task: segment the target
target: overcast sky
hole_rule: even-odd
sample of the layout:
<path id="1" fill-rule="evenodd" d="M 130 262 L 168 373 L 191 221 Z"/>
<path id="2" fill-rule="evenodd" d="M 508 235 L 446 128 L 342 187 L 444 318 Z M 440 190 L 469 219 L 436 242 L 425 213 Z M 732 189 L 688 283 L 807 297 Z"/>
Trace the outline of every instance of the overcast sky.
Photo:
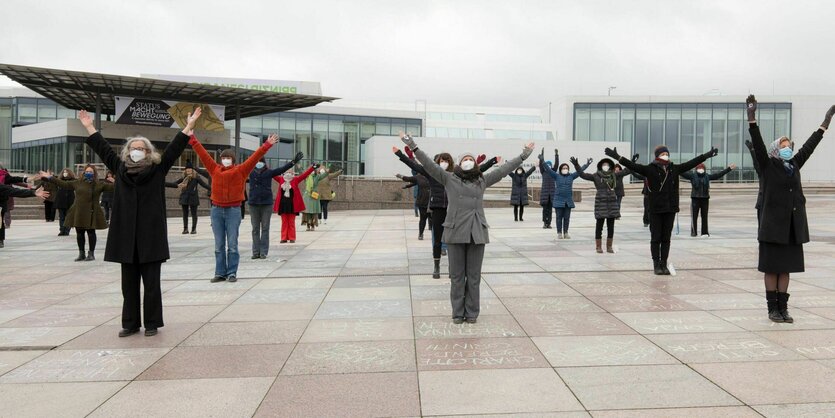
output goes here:
<path id="1" fill-rule="evenodd" d="M 606 94 L 608 86 L 617 86 L 614 95 L 724 94 L 835 94 L 835 1 L 577 1 L 448 0 L 322 1 L 136 1 L 88 0 L 81 2 L 14 0 L 0 3 L 0 62 L 137 76 L 141 73 L 320 81 L 324 94 L 349 100 L 410 102 L 421 98 L 435 104 L 541 107 L 566 95 Z M 0 85 L 13 85 L 9 80 L 0 78 Z"/>

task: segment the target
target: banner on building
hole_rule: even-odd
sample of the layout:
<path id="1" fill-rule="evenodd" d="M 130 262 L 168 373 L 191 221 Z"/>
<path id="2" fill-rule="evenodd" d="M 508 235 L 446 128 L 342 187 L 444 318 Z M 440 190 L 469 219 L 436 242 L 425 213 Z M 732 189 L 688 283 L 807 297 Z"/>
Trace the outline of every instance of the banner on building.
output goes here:
<path id="1" fill-rule="evenodd" d="M 153 99 L 146 99 L 119 96 L 115 97 L 116 123 L 124 124 L 177 128 L 181 128 L 187 124 L 187 115 L 198 107 L 202 107 L 202 115 L 195 125 L 195 130 L 224 131 L 224 119 L 225 107 L 221 106 Z"/>

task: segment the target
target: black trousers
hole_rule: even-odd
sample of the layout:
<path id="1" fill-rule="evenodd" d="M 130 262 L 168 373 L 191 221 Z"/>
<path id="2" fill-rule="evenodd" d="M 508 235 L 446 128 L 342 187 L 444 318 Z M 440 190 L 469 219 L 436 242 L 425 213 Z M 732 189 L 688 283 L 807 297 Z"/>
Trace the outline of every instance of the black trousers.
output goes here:
<path id="1" fill-rule="evenodd" d="M 62 209 L 58 209 L 59 215 L 59 232 L 65 235 L 69 233 L 70 228 L 65 226 L 64 225 L 65 220 L 68 209 L 64 208 Z"/>
<path id="2" fill-rule="evenodd" d="M 85 249 L 85 232 L 89 242 L 89 251 L 91 252 L 95 251 L 96 244 L 97 238 L 95 229 L 85 229 L 76 227 L 76 232 L 77 244 L 79 251 L 83 253 Z"/>
<path id="3" fill-rule="evenodd" d="M 524 205 L 513 205 L 514 209 L 514 219 L 517 220 L 522 220 L 523 218 L 524 209 Z"/>
<path id="4" fill-rule="evenodd" d="M 106 222 L 108 222 L 109 223 L 111 211 L 112 206 L 110 201 L 102 201 L 101 203 L 102 209 L 103 207 Z"/>
<path id="5" fill-rule="evenodd" d="M 651 249 L 652 259 L 657 262 L 666 262 L 669 256 L 671 236 L 675 220 L 676 213 L 670 212 L 668 213 L 656 213 L 650 214 Z"/>
<path id="6" fill-rule="evenodd" d="M 691 236 L 697 236 L 697 223 L 700 212 L 701 214 L 701 235 L 709 235 L 708 224 L 709 198 L 691 198 L 691 212 L 692 216 L 691 229 Z"/>
<path id="7" fill-rule="evenodd" d="M 433 241 L 433 259 L 441 259 L 441 254 L 442 238 L 444 230 L 443 224 L 445 220 L 447 209 L 445 208 L 432 208 L 432 223 L 433 235 L 432 233 Z"/>
<path id="8" fill-rule="evenodd" d="M 328 218 L 328 206 L 330 202 L 330 200 L 320 200 L 321 211 L 318 215 L 318 219 L 322 219 L 327 220 Z"/>
<path id="9" fill-rule="evenodd" d="M 553 209 L 552 200 L 549 196 L 546 203 L 543 205 L 542 212 L 542 219 L 544 224 L 550 226 L 552 222 Z"/>
<path id="10" fill-rule="evenodd" d="M 55 213 L 56 209 L 54 207 L 54 202 L 48 201 L 50 200 L 45 200 L 44 203 L 44 211 L 45 221 L 50 222 L 54 221 L 55 219 Z"/>
<path id="11" fill-rule="evenodd" d="M 121 282 L 123 298 L 122 323 L 122 329 L 137 329 L 141 327 L 142 321 L 140 314 L 140 282 L 144 284 L 144 320 L 145 328 L 159 328 L 164 326 L 160 283 L 161 273 L 161 262 L 154 262 L 150 263 L 121 263 Z"/>
<path id="12" fill-rule="evenodd" d="M 644 196 L 643 194 L 643 223 L 645 226 L 650 224 L 648 209 L 649 201 L 649 196 L 645 194 Z"/>
<path id="13" fill-rule="evenodd" d="M 602 239 L 602 230 L 604 222 L 605 221 L 607 228 L 607 238 L 613 238 L 614 230 L 615 218 L 596 218 L 595 235 L 595 239 Z"/>
<path id="14" fill-rule="evenodd" d="M 419 234 L 423 236 L 427 222 L 429 219 L 429 214 L 427 210 L 427 207 L 418 207 L 419 215 L 420 218 L 419 223 Z"/>
<path id="15" fill-rule="evenodd" d="M 192 219 L 192 225 L 191 229 L 196 231 L 197 219 L 198 221 L 197 212 L 198 206 L 194 205 L 181 205 L 184 229 L 188 229 L 188 216 L 190 211 Z"/>

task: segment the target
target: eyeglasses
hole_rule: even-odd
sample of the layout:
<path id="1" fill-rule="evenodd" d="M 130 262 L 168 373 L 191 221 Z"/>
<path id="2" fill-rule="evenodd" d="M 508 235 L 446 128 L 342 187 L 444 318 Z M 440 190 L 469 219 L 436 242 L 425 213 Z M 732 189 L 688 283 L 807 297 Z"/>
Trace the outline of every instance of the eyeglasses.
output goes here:
<path id="1" fill-rule="evenodd" d="M 146 151 L 146 148 L 142 147 L 131 147 L 130 146 L 129 151 Z"/>

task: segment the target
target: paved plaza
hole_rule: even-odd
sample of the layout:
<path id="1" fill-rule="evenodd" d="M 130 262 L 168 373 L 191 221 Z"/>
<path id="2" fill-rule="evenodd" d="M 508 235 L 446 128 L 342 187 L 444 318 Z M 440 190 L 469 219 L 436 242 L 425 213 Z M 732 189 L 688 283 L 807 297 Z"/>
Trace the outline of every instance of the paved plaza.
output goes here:
<path id="1" fill-rule="evenodd" d="M 756 272 L 757 248 L 753 195 L 711 198 L 711 238 L 689 237 L 689 199 L 684 198 L 680 234 L 674 237 L 671 257 L 677 276 L 653 276 L 646 229 L 641 225 L 640 196 L 627 195 L 623 217 L 616 225 L 616 254 L 594 253 L 591 198 L 581 203 L 571 218 L 571 240 L 556 241 L 556 231 L 542 229 L 540 206 L 529 206 L 523 223 L 513 222 L 511 207 L 487 210 L 492 243 L 487 246 L 481 290 L 482 312 L 477 324 L 453 325 L 450 319 L 449 279 L 432 280 L 430 240 L 417 240 L 417 220 L 409 210 L 334 212 L 328 224 L 313 233 L 300 229 L 296 244 L 278 244 L 279 218 L 273 216 L 271 252 L 266 260 L 251 260 L 249 217 L 241 226 L 239 282 L 210 284 L 214 266 L 213 243 L 207 217 L 201 218 L 197 235 L 180 235 L 180 219 L 169 219 L 171 259 L 162 266 L 166 326 L 154 337 L 119 338 L 121 301 L 118 264 L 102 262 L 106 230 L 99 233 L 98 261 L 72 262 L 77 253 L 74 237 L 57 237 L 57 224 L 15 219 L 0 255 L 0 417 L 75 417 L 426 416 L 506 414 L 510 416 L 565 417 L 765 417 L 835 416 L 835 197 L 807 196 L 812 243 L 805 245 L 807 272 L 793 276 L 790 305 L 795 324 L 775 324 L 767 320 L 761 274 Z"/>

